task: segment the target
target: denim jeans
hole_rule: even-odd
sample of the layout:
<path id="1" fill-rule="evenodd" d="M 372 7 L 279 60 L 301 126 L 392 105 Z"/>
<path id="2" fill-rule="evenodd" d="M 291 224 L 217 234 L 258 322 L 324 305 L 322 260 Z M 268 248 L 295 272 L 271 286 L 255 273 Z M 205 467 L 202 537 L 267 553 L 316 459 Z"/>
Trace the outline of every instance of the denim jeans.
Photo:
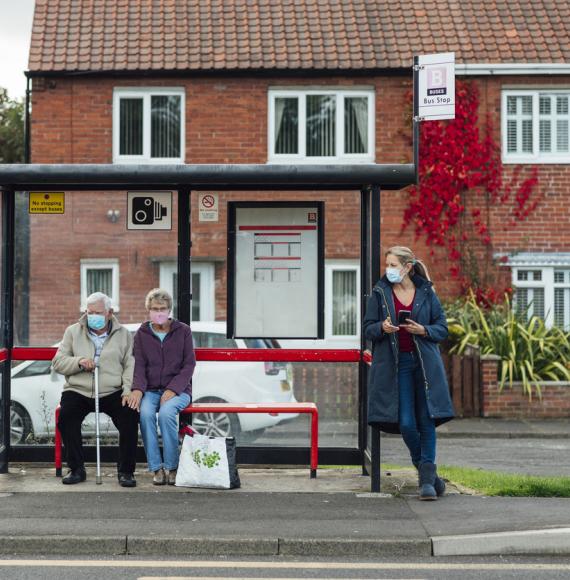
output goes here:
<path id="1" fill-rule="evenodd" d="M 178 415 L 180 411 L 190 404 L 191 397 L 185 393 L 175 396 L 161 406 L 160 399 L 165 390 L 154 390 L 145 392 L 141 402 L 140 415 L 140 427 L 147 459 L 149 471 L 155 472 L 162 467 L 168 470 L 177 470 L 179 458 L 178 437 Z M 159 446 L 157 424 L 157 415 L 162 439 L 163 451 L 163 456 Z"/>
<path id="2" fill-rule="evenodd" d="M 409 450 L 413 464 L 417 467 L 424 462 L 435 463 L 436 447 L 436 439 L 435 422 L 429 415 L 424 387 L 423 373 L 416 353 L 401 352 L 398 371 L 399 393 L 399 419 L 400 429 L 405 443 Z"/>

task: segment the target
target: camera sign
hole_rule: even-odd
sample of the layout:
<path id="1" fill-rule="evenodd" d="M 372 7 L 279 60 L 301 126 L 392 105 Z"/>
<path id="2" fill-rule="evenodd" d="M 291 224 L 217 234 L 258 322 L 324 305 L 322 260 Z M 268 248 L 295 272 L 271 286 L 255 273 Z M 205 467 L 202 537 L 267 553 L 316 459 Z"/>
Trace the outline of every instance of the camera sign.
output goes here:
<path id="1" fill-rule="evenodd" d="M 172 230 L 172 192 L 128 192 L 127 229 L 134 230 Z"/>

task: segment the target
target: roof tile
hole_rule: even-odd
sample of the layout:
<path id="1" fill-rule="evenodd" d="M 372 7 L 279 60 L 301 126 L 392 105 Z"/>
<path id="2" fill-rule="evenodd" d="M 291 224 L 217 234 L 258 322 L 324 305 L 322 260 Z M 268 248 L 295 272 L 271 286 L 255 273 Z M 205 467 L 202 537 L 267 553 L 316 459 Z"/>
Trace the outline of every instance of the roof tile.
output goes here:
<path id="1" fill-rule="evenodd" d="M 222 69 L 338 69 L 408 68 L 414 54 L 455 49 L 457 62 L 570 62 L 567 22 L 570 18 L 570 0 L 528 2 L 524 0 L 461 0 L 279 0 L 164 0 L 157 2 L 145 0 L 71 0 L 36 0 L 29 64 L 30 71 L 75 71 Z"/>

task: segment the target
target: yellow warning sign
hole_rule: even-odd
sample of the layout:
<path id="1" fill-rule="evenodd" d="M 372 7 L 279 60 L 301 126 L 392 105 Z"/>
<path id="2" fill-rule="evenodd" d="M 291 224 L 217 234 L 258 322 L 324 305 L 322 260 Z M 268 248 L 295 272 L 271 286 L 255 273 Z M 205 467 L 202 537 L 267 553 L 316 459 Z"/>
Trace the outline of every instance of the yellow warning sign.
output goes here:
<path id="1" fill-rule="evenodd" d="M 55 193 L 51 192 L 50 193 L 40 192 L 29 192 L 29 214 L 64 214 L 65 198 L 65 194 L 62 192 Z"/>

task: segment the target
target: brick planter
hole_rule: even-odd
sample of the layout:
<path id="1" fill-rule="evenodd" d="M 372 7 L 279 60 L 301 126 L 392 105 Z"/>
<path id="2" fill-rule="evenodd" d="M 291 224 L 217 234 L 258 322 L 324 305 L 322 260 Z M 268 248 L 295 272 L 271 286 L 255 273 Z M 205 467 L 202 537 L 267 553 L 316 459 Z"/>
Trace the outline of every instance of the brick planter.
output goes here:
<path id="1" fill-rule="evenodd" d="M 532 400 L 529 401 L 528 395 L 524 393 L 520 382 L 514 382 L 513 387 L 506 386 L 499 392 L 498 382 L 500 358 L 494 355 L 483 355 L 481 359 L 482 389 L 482 413 L 484 417 L 503 418 L 561 418 L 570 417 L 570 383 L 559 381 L 544 381 L 541 385 L 541 399 L 533 392 Z"/>

